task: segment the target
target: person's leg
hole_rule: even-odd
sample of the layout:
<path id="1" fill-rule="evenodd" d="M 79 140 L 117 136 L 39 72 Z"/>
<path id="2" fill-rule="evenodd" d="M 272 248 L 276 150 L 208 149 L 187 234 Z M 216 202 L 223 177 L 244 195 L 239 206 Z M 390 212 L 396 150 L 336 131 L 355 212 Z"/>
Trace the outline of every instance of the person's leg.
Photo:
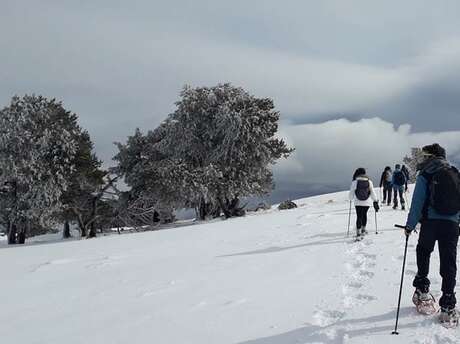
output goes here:
<path id="1" fill-rule="evenodd" d="M 367 215 L 369 208 L 367 205 L 366 207 L 362 207 L 362 224 L 361 233 L 363 234 L 367 234 L 366 225 L 367 227 Z"/>
<path id="2" fill-rule="evenodd" d="M 436 239 L 436 227 L 432 220 L 427 220 L 422 222 L 422 225 L 420 231 L 419 238 L 416 250 L 417 265 L 418 271 L 415 277 L 413 282 L 413 286 L 420 290 L 421 292 L 425 293 L 429 291 L 430 282 L 428 278 L 430 260 L 430 256 L 434 248 L 435 243 Z"/>
<path id="3" fill-rule="evenodd" d="M 396 185 L 395 187 L 393 187 L 394 198 L 393 199 L 393 208 L 397 208 L 398 206 L 398 193 Z"/>
<path id="4" fill-rule="evenodd" d="M 362 226 L 365 227 L 367 226 L 367 215 L 369 208 L 367 205 L 366 207 L 362 207 Z"/>
<path id="5" fill-rule="evenodd" d="M 402 187 L 399 187 L 398 192 L 399 192 L 399 196 L 402 208 L 406 207 L 405 206 L 404 191 L 404 186 L 400 186 Z"/>
<path id="6" fill-rule="evenodd" d="M 355 206 L 356 212 L 356 229 L 358 234 L 359 234 L 362 226 L 362 219 L 361 208 L 363 208 L 359 206 Z"/>
<path id="7" fill-rule="evenodd" d="M 437 220 L 438 240 L 438 244 L 440 260 L 440 274 L 442 278 L 442 289 L 443 295 L 439 302 L 441 307 L 449 309 L 454 308 L 456 304 L 456 300 L 454 291 L 456 283 L 457 263 L 457 246 L 459 234 L 458 224 L 450 221 Z"/>
<path id="8" fill-rule="evenodd" d="M 391 203 L 392 195 L 392 187 L 391 183 L 388 183 L 388 196 L 387 201 L 388 207 Z"/>

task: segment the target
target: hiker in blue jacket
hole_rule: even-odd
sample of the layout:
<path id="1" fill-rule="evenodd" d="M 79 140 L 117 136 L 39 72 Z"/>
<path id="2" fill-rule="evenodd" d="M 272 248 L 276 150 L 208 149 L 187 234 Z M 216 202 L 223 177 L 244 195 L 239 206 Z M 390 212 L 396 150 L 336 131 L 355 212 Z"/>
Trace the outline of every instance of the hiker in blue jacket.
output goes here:
<path id="1" fill-rule="evenodd" d="M 417 167 L 418 174 L 406 225 L 406 235 L 410 235 L 418 223 L 421 223 L 420 233 L 416 250 L 417 265 L 418 271 L 412 284 L 416 288 L 413 298 L 414 303 L 434 300 L 433 296 L 429 294 L 430 280 L 428 279 L 430 256 L 437 240 L 440 259 L 440 274 L 442 278 L 442 296 L 439 301 L 441 307 L 440 322 L 450 322 L 454 317 L 458 322 L 458 314 L 455 309 L 456 303 L 455 290 L 457 267 L 457 246 L 459 235 L 459 217 L 460 173 L 447 162 L 445 149 L 436 144 L 423 147 L 422 151 L 424 159 Z"/>
<path id="2" fill-rule="evenodd" d="M 397 209 L 398 207 L 398 195 L 400 201 L 402 210 L 405 210 L 405 201 L 404 196 L 406 181 L 406 176 L 402 170 L 400 165 L 396 163 L 395 168 L 395 169 L 393 173 L 392 182 L 394 196 L 393 203 L 393 209 Z"/>

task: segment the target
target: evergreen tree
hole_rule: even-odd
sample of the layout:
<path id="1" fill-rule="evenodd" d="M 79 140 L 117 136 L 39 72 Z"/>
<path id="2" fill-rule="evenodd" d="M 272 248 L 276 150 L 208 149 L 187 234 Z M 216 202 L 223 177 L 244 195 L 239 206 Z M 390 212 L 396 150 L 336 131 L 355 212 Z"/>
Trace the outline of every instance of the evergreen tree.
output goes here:
<path id="1" fill-rule="evenodd" d="M 61 103 L 38 96 L 27 96 L 21 97 L 13 97 L 9 106 L 0 111 L 0 181 L 4 188 L 1 194 L 2 202 L 8 206 L 0 208 L 0 218 L 8 229 L 9 237 L 9 243 L 24 242 L 27 230 L 34 224 L 46 227 L 55 221 L 57 215 L 62 209 L 61 197 L 70 184 L 69 177 L 75 170 L 74 161 L 78 145 L 75 139 L 80 129 L 76 123 L 76 118 L 65 110 Z"/>
<path id="2" fill-rule="evenodd" d="M 239 202 L 240 197 L 267 194 L 273 187 L 273 177 L 270 168 L 279 158 L 288 156 L 294 149 L 287 147 L 284 141 L 276 137 L 278 128 L 279 112 L 274 109 L 273 101 L 268 98 L 256 98 L 240 88 L 234 87 L 229 84 L 222 84 L 214 87 L 184 88 L 177 103 L 177 109 L 157 128 L 144 136 L 138 129 L 125 145 L 118 144 L 119 152 L 115 158 L 118 162 L 117 170 L 125 179 L 126 183 L 138 193 L 149 194 L 160 204 L 170 207 L 195 207 L 203 220 L 209 214 L 219 215 L 222 210 L 226 217 L 242 214 Z"/>

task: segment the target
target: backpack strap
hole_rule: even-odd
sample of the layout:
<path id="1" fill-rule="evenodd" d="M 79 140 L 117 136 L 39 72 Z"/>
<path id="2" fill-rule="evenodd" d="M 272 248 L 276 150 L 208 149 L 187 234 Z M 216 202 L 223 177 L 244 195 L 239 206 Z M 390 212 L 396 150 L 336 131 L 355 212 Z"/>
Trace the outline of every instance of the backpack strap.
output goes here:
<path id="1" fill-rule="evenodd" d="M 428 218 L 428 210 L 430 201 L 431 193 L 431 183 L 434 175 L 429 173 L 425 171 L 420 175 L 422 176 L 426 179 L 427 183 L 426 198 L 425 196 L 424 204 L 422 210 L 422 220 L 427 220 Z"/>

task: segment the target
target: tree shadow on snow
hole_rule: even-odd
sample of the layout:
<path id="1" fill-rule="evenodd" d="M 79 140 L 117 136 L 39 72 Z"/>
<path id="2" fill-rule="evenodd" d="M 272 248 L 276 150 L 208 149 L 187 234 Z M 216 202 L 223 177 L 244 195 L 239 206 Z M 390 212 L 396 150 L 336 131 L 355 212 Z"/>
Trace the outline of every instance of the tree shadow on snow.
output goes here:
<path id="1" fill-rule="evenodd" d="M 280 252 L 293 249 L 312 246 L 330 245 L 334 244 L 343 243 L 344 241 L 344 237 L 342 233 L 341 236 L 328 239 L 320 240 L 312 242 L 289 246 L 282 247 L 278 246 L 268 247 L 268 248 L 256 250 L 237 253 L 225 255 L 217 256 L 217 258 L 229 257 L 236 256 L 253 255 L 260 254 L 264 254 Z"/>
<path id="2" fill-rule="evenodd" d="M 387 336 L 390 343 L 392 337 L 391 333 L 394 329 L 394 324 L 377 326 L 377 322 L 387 322 L 395 319 L 395 309 L 385 314 L 363 318 L 345 320 L 341 320 L 327 326 L 319 326 L 308 324 L 304 327 L 300 328 L 284 333 L 242 342 L 237 344 L 295 344 L 299 343 L 308 344 L 308 343 L 341 344 L 345 343 L 349 339 L 364 336 L 368 337 L 373 336 Z M 433 322 L 433 318 L 420 318 L 424 320 L 400 324 L 399 322 L 398 331 L 404 334 L 404 330 L 421 326 L 428 325 Z M 400 319 L 410 316 L 417 315 L 413 307 L 403 307 L 400 312 Z M 354 325 L 358 325 L 363 324 L 359 329 L 346 329 Z M 365 338 L 362 343 L 373 343 L 371 338 Z"/>

